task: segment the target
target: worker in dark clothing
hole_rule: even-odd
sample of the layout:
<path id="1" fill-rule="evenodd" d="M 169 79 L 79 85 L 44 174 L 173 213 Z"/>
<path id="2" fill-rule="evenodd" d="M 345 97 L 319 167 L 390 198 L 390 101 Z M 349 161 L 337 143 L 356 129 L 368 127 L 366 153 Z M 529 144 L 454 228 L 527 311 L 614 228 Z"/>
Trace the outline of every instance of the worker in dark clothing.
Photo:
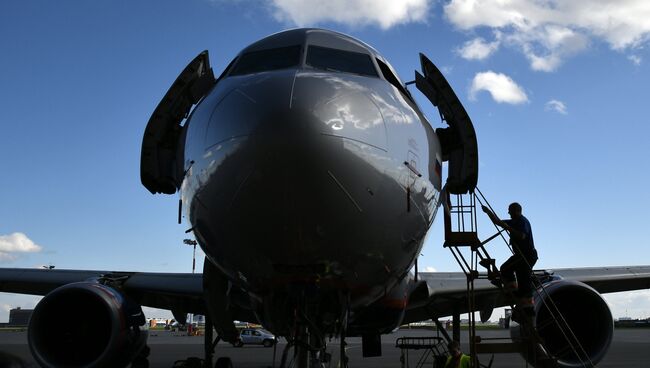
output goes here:
<path id="1" fill-rule="evenodd" d="M 522 208 L 520 204 L 515 202 L 509 205 L 508 210 L 511 219 L 507 220 L 500 220 L 487 206 L 482 206 L 482 210 L 488 215 L 492 222 L 508 231 L 510 235 L 510 243 L 512 246 L 514 254 L 502 265 L 500 270 L 504 288 L 515 296 L 517 307 L 522 308 L 527 315 L 534 313 L 533 296 L 534 287 L 532 281 L 532 268 L 537 261 L 538 257 L 534 244 L 531 226 L 527 218 L 522 215 Z"/>

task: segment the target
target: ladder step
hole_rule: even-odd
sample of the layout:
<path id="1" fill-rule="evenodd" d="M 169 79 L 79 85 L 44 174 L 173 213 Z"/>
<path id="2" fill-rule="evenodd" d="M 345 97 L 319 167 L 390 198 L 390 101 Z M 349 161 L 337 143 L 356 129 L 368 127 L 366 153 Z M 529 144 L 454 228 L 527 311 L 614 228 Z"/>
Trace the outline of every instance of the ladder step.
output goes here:
<path id="1" fill-rule="evenodd" d="M 499 271 L 488 271 L 487 275 L 489 280 L 492 281 L 495 286 L 500 287 L 502 286 L 502 282 Z"/>
<path id="2" fill-rule="evenodd" d="M 485 258 L 479 261 L 479 263 L 480 265 L 489 270 L 491 267 L 489 266 L 495 266 L 495 259 L 491 258 Z"/>
<path id="3" fill-rule="evenodd" d="M 456 246 L 457 247 L 466 246 L 475 247 L 480 246 L 481 243 L 476 232 L 450 232 L 446 234 L 445 239 L 444 247 Z"/>

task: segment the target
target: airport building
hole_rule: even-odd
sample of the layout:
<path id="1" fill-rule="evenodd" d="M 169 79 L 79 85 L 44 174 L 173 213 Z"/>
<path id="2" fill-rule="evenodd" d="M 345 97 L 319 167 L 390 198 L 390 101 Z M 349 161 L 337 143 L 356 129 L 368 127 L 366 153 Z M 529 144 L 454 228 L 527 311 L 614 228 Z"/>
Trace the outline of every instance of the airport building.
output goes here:
<path id="1" fill-rule="evenodd" d="M 34 309 L 22 309 L 19 307 L 9 311 L 9 321 L 8 326 L 28 326 L 33 310 Z"/>
<path id="2" fill-rule="evenodd" d="M 615 327 L 621 328 L 625 328 L 642 327 L 646 328 L 650 327 L 650 318 L 646 319 L 634 319 L 627 317 L 623 317 L 616 320 L 615 321 Z"/>

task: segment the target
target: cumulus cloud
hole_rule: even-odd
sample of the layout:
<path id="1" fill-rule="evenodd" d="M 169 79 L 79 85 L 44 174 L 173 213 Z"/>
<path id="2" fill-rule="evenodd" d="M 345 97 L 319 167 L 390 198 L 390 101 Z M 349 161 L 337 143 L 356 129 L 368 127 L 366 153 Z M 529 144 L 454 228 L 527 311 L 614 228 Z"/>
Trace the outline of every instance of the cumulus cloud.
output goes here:
<path id="1" fill-rule="evenodd" d="M 564 115 L 568 114 L 566 106 L 563 102 L 558 100 L 552 99 L 545 104 L 545 110 L 550 111 L 554 111 Z"/>
<path id="2" fill-rule="evenodd" d="M 16 259 L 16 253 L 37 252 L 41 252 L 42 247 L 36 244 L 24 234 L 19 232 L 18 232 L 7 235 L 0 235 L 0 262 L 8 262 Z"/>
<path id="3" fill-rule="evenodd" d="M 489 92 L 494 100 L 498 103 L 519 104 L 528 102 L 528 97 L 522 88 L 518 85 L 507 75 L 491 71 L 476 73 L 470 88 L 470 94 L 469 98 L 472 100 L 476 100 L 476 94 L 481 91 L 485 91 Z"/>
<path id="4" fill-rule="evenodd" d="M 650 38 L 650 2 L 643 0 L 574 0 L 570 1 L 548 0 L 541 1 L 519 0 L 452 0 L 444 6 L 445 17 L 456 27 L 463 30 L 473 30 L 479 28 L 490 28 L 503 35 L 503 43 L 519 48 L 524 54 L 534 70 L 553 71 L 567 58 L 587 48 L 593 38 L 606 42 L 612 49 L 620 51 L 640 46 Z"/>
<path id="5" fill-rule="evenodd" d="M 435 272 L 437 271 L 434 267 L 428 266 L 426 266 L 424 271 L 427 272 Z"/>
<path id="6" fill-rule="evenodd" d="M 507 36 L 506 39 L 510 44 L 519 45 L 526 58 L 528 59 L 533 70 L 549 72 L 557 69 L 565 59 L 580 52 L 588 47 L 589 41 L 587 37 L 568 28 L 549 25 L 539 30 L 529 33 L 518 33 Z"/>
<path id="7" fill-rule="evenodd" d="M 274 15 L 277 20 L 301 26 L 309 26 L 329 21 L 351 25 L 378 25 L 383 29 L 387 29 L 395 25 L 404 23 L 425 21 L 429 10 L 429 0 L 331 0 L 327 1 L 315 0 L 272 0 L 271 3 L 274 10 Z"/>
<path id="8" fill-rule="evenodd" d="M 457 49 L 456 51 L 459 55 L 465 59 L 470 60 L 482 60 L 487 58 L 497 50 L 499 46 L 499 41 L 497 40 L 493 42 L 487 42 L 481 37 L 465 42 L 463 46 Z"/>

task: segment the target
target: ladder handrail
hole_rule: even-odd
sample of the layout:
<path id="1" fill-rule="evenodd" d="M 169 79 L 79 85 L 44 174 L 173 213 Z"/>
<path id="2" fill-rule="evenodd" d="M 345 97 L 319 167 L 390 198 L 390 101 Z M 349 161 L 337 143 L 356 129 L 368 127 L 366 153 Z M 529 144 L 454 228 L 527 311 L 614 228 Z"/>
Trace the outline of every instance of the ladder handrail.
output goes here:
<path id="1" fill-rule="evenodd" d="M 481 205 L 485 205 L 484 204 L 481 200 L 481 197 L 485 202 L 485 203 L 490 210 L 494 213 L 496 213 L 492 207 L 478 187 L 475 187 L 476 191 L 479 193 L 480 197 L 476 197 Z M 499 231 L 499 235 L 500 234 L 502 239 L 507 246 L 514 255 L 514 251 L 513 249 L 502 233 L 504 231 L 509 234 L 508 230 L 502 229 L 501 231 L 497 225 L 493 223 L 493 225 L 497 231 Z"/>

